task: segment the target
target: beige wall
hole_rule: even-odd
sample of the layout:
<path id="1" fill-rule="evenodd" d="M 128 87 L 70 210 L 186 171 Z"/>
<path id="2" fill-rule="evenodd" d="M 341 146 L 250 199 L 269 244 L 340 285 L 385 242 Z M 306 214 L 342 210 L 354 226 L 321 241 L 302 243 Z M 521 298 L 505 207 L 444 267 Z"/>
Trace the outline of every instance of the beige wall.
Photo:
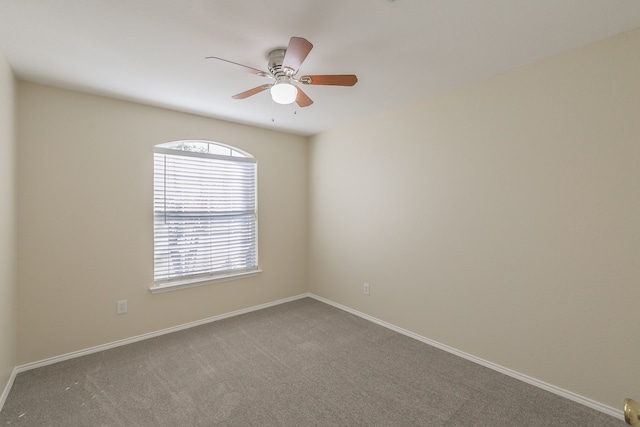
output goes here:
<path id="1" fill-rule="evenodd" d="M 16 85 L 12 71 L 3 54 L 0 51 L 0 395 L 9 380 L 16 362 L 17 332 L 17 297 L 16 252 L 17 242 L 16 232 L 15 159 L 15 89 Z"/>
<path id="2" fill-rule="evenodd" d="M 640 79 L 640 31 L 636 30 L 523 68 L 433 99 L 313 137 L 309 152 L 306 138 L 23 82 L 17 85 L 17 169 L 14 164 L 14 80 L 6 61 L 0 56 L 0 265 L 0 385 L 4 384 L 15 366 L 310 291 L 468 353 L 614 407 L 620 407 L 623 396 L 637 396 L 637 380 L 626 373 L 637 367 L 640 287 L 640 186 Z M 258 277 L 155 295 L 148 293 L 152 280 L 152 145 L 186 138 L 214 140 L 236 146 L 255 155 L 259 161 L 260 263 L 264 273 Z M 14 173 L 18 183 L 18 284 L 16 288 Z M 116 316 L 114 306 L 119 299 L 129 299 L 129 314 Z M 371 297 L 362 296 L 362 283 L 371 283 Z"/>
<path id="3" fill-rule="evenodd" d="M 301 294 L 307 291 L 307 142 L 305 138 L 216 120 L 28 83 L 20 82 L 18 86 L 18 212 L 19 216 L 18 247 L 19 306 L 18 315 L 18 365 L 122 339 Z M 256 277 L 153 295 L 148 291 L 153 282 L 152 167 L 153 145 L 180 139 L 206 139 L 233 145 L 254 155 L 258 160 L 259 234 L 260 266 L 264 272 Z M 116 315 L 116 300 L 128 299 L 128 315 Z"/>
<path id="4" fill-rule="evenodd" d="M 625 396 L 638 396 L 637 372 L 640 348 L 637 332 L 640 328 L 640 47 L 640 29 L 472 85 L 446 95 L 312 137 L 310 153 L 310 291 L 314 293 L 491 362 L 619 409 Z M 362 283 L 371 283 L 371 297 L 363 296 Z"/>

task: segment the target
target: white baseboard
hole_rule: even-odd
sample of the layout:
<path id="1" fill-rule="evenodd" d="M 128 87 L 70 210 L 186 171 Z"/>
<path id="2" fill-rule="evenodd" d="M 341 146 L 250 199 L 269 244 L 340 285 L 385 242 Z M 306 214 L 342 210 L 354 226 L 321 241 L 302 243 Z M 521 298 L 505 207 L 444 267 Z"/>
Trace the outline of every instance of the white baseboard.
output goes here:
<path id="1" fill-rule="evenodd" d="M 1 411 L 5 403 L 14 381 L 17 374 L 18 373 L 17 368 L 14 368 L 6 385 L 1 395 L 0 396 L 0 411 Z"/>
<path id="2" fill-rule="evenodd" d="M 306 293 L 295 296 L 227 313 L 192 322 L 129 338 L 108 343 L 65 354 L 18 366 L 14 370 L 14 375 L 11 380 L 11 384 L 16 373 L 18 373 L 45 366 L 71 359 L 114 348 L 151 338 L 206 324 L 231 317 L 240 315 L 304 298 L 310 295 Z M 9 385 L 8 384 L 6 392 L 8 394 Z M 0 410 L 2 409 L 2 405 L 0 405 Z"/>
<path id="3" fill-rule="evenodd" d="M 399 333 L 496 371 L 573 401 L 619 419 L 624 420 L 623 410 L 618 410 L 609 406 L 528 376 L 453 348 L 358 311 L 311 293 L 306 293 L 295 296 L 227 313 L 161 330 L 93 347 L 57 356 L 18 366 L 14 369 L 8 382 L 0 398 L 0 410 L 2 410 L 15 378 L 18 373 L 45 366 L 78 357 L 110 349 L 166 334 L 202 325 L 235 316 L 282 304 L 304 298 L 309 297 L 337 308 Z"/>
<path id="4" fill-rule="evenodd" d="M 309 293 L 309 297 L 370 321 L 384 327 L 455 355 L 493 370 L 522 381 L 583 405 L 619 419 L 624 420 L 624 411 L 613 408 L 609 406 L 585 397 L 512 370 L 461 351 L 386 322 L 364 313 L 311 293 Z"/>
<path id="5" fill-rule="evenodd" d="M 227 313 L 200 320 L 129 338 L 69 353 L 22 365 L 16 366 L 13 370 L 8 382 L 0 396 L 0 411 L 2 410 L 15 379 L 18 373 L 79 357 L 129 344 L 170 333 L 202 325 L 235 316 L 282 304 L 310 296 L 306 293 L 295 296 Z"/>

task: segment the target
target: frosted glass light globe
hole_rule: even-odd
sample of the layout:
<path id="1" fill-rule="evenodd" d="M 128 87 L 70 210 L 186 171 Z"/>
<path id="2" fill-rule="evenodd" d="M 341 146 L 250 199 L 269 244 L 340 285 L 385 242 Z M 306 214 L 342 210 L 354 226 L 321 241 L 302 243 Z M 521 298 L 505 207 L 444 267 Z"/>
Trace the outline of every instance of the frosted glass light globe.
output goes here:
<path id="1" fill-rule="evenodd" d="M 293 103 L 296 99 L 297 95 L 297 89 L 294 85 L 287 83 L 278 83 L 273 85 L 270 89 L 270 91 L 273 101 L 280 104 L 289 104 Z"/>

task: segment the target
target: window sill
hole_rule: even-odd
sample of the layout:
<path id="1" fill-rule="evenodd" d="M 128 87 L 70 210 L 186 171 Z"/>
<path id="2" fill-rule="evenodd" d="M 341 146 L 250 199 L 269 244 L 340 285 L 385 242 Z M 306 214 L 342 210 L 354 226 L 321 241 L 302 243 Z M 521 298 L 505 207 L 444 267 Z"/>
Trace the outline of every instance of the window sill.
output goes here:
<path id="1" fill-rule="evenodd" d="M 235 273 L 222 276 L 213 277 L 179 281 L 155 285 L 149 288 L 150 292 L 153 294 L 161 293 L 183 289 L 207 285 L 227 281 L 242 279 L 261 274 L 263 270 L 254 270 L 247 272 Z"/>

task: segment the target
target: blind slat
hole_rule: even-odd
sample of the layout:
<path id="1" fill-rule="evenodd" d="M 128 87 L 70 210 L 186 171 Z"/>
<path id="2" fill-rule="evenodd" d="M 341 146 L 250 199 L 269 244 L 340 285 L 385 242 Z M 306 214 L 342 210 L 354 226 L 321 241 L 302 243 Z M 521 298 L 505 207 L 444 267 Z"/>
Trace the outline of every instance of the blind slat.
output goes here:
<path id="1" fill-rule="evenodd" d="M 255 161 L 249 162 L 244 158 L 235 158 L 220 156 L 201 156 L 191 151 L 186 156 L 177 150 L 176 154 L 167 152 L 173 150 L 159 150 L 154 155 L 154 279 L 158 282 L 196 278 L 205 275 L 227 274 L 233 272 L 257 269 L 256 166 Z"/>

